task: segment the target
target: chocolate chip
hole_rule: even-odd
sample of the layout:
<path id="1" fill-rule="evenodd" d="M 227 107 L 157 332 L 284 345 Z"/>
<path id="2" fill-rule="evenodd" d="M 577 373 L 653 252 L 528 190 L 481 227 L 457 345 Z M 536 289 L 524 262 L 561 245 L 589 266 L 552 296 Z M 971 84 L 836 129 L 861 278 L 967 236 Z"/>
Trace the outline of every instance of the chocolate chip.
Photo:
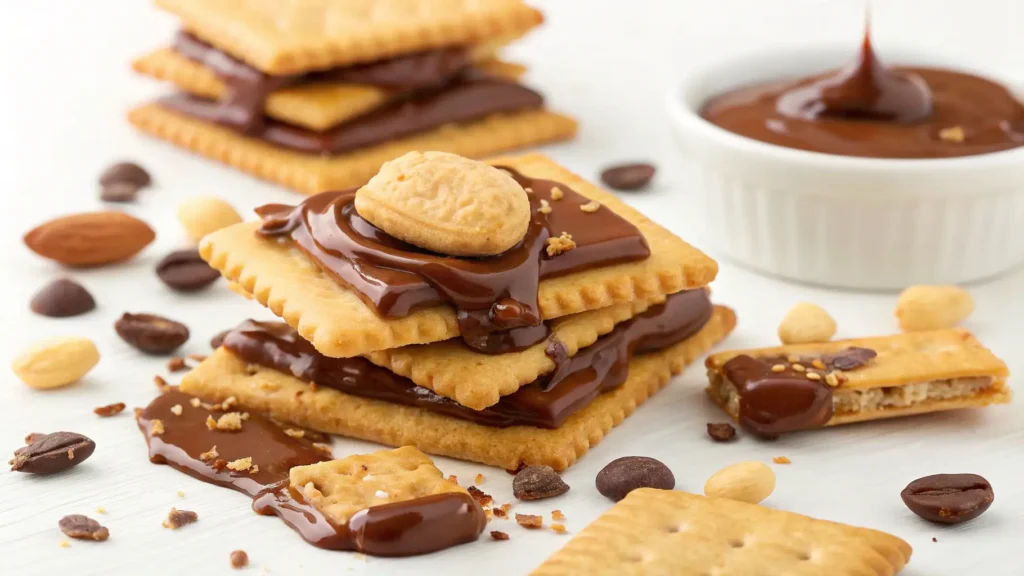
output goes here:
<path id="1" fill-rule="evenodd" d="M 156 274 L 166 285 L 175 290 L 185 292 L 197 291 L 209 285 L 220 278 L 220 273 L 203 261 L 197 249 L 187 249 L 172 252 L 162 259 L 156 267 Z"/>
<path id="2" fill-rule="evenodd" d="M 151 185 L 151 178 L 147 171 L 137 164 L 130 162 L 123 162 L 110 165 L 101 175 L 99 181 L 101 186 L 106 187 L 113 184 L 122 183 L 134 184 L 138 189 Z"/>
<path id="3" fill-rule="evenodd" d="M 17 471 L 43 475 L 57 473 L 70 468 L 84 461 L 91 456 L 95 448 L 95 443 L 83 435 L 71 432 L 56 432 L 36 438 L 31 436 L 25 439 L 35 439 L 32 443 L 15 451 L 13 459 L 9 461 L 12 471 Z"/>
<path id="4" fill-rule="evenodd" d="M 598 474 L 596 480 L 596 487 L 601 494 L 614 501 L 622 500 L 631 491 L 638 488 L 656 488 L 669 490 L 674 488 L 675 480 L 671 471 L 660 461 L 647 457 L 623 457 L 615 460 L 604 467 Z"/>
<path id="5" fill-rule="evenodd" d="M 243 568 L 247 566 L 249 562 L 248 557 L 246 552 L 242 550 L 235 550 L 230 553 L 230 561 L 232 568 L 237 569 Z"/>
<path id="6" fill-rule="evenodd" d="M 736 430 L 730 423 L 707 423 L 707 433 L 715 442 L 728 442 L 734 439 L 736 435 Z"/>
<path id="7" fill-rule="evenodd" d="M 96 305 L 94 298 L 84 287 L 70 279 L 62 278 L 53 281 L 42 288 L 34 295 L 30 303 L 31 310 L 38 314 L 49 317 L 62 318 L 81 315 L 94 309 Z"/>
<path id="8" fill-rule="evenodd" d="M 101 417 L 110 417 L 121 413 L 127 406 L 123 403 L 122 402 L 111 404 L 94 408 L 94 413 Z"/>
<path id="9" fill-rule="evenodd" d="M 139 187 L 133 183 L 125 182 L 116 182 L 111 184 L 107 185 L 102 188 L 100 197 L 102 201 L 107 202 L 127 203 L 135 200 Z"/>
<path id="10" fill-rule="evenodd" d="M 554 497 L 566 493 L 570 488 L 550 466 L 528 466 L 517 473 L 513 481 L 513 493 L 516 498 L 522 500 L 536 500 Z"/>
<path id="11" fill-rule="evenodd" d="M 955 524 L 968 521 L 979 516 L 989 508 L 994 499 L 994 491 L 987 480 L 980 476 L 972 474 L 938 474 L 921 478 L 910 483 L 901 493 L 902 500 L 912 512 L 925 519 L 936 523 Z"/>
<path id="12" fill-rule="evenodd" d="M 67 515 L 60 520 L 58 525 L 61 531 L 66 535 L 72 538 L 99 541 L 106 541 L 109 537 L 109 530 L 94 520 L 83 515 Z"/>
<path id="13" fill-rule="evenodd" d="M 167 354 L 178 348 L 189 339 L 189 331 L 186 326 L 178 322 L 159 316 L 151 314 L 137 314 L 125 313 L 115 324 L 115 329 L 121 338 L 130 345 L 144 352 L 152 354 Z"/>
<path id="14" fill-rule="evenodd" d="M 855 347 L 851 347 L 832 355 L 825 359 L 825 363 L 833 369 L 845 371 L 850 371 L 862 367 L 876 357 L 877 353 L 873 350 L 865 348 Z"/>
<path id="15" fill-rule="evenodd" d="M 172 508 L 167 517 L 162 524 L 165 528 L 169 528 L 175 530 L 186 525 L 196 522 L 198 519 L 198 515 L 196 512 Z"/>
<path id="16" fill-rule="evenodd" d="M 223 343 L 225 338 L 230 331 L 231 330 L 226 330 L 221 332 L 216 335 L 210 340 L 210 344 L 211 348 L 216 349 L 220 348 Z"/>
<path id="17" fill-rule="evenodd" d="M 656 170 L 653 165 L 644 163 L 635 163 L 612 166 L 606 169 L 601 174 L 601 179 L 608 186 L 616 190 L 633 191 L 646 187 L 654 175 Z"/>

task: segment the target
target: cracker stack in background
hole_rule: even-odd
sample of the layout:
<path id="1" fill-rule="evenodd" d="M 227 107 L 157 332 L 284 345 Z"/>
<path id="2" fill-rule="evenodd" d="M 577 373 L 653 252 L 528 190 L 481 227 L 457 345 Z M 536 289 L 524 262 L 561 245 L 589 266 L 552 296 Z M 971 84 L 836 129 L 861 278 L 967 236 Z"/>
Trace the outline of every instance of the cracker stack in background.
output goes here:
<path id="1" fill-rule="evenodd" d="M 736 315 L 728 308 L 712 305 L 705 287 L 717 274 L 716 262 L 609 194 L 540 154 L 493 159 L 487 164 L 444 153 L 410 153 L 389 163 L 363 189 L 319 194 L 296 206 L 271 205 L 258 210 L 262 224 L 242 223 L 211 234 L 200 244 L 201 255 L 242 293 L 263 304 L 287 323 L 245 323 L 226 337 L 223 346 L 182 380 L 182 391 L 217 401 L 233 397 L 238 404 L 299 426 L 393 446 L 412 445 L 425 452 L 514 469 L 524 465 L 546 465 L 565 470 L 672 378 L 733 330 Z M 484 257 L 479 250 L 501 249 L 502 243 L 513 246 L 497 255 Z"/>
<path id="2" fill-rule="evenodd" d="M 183 27 L 171 44 L 133 62 L 135 71 L 171 83 L 180 92 L 130 111 L 129 121 L 143 131 L 253 175 L 308 194 L 362 185 L 384 162 L 412 150 L 443 150 L 475 158 L 574 136 L 576 121 L 545 109 L 542 95 L 518 83 L 523 67 L 498 60 L 497 50 L 542 23 L 542 14 L 518 0 L 372 0 L 156 0 L 159 6 L 180 18 Z"/>

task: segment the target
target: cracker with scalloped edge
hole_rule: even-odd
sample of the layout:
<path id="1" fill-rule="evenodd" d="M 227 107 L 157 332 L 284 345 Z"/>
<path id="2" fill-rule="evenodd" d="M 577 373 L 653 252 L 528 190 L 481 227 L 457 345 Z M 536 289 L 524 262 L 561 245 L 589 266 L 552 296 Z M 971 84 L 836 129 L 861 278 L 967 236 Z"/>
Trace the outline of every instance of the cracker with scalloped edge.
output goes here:
<path id="1" fill-rule="evenodd" d="M 523 465 L 547 465 L 557 470 L 564 470 L 573 464 L 644 402 L 668 383 L 672 377 L 728 335 L 735 326 L 735 314 L 728 307 L 716 306 L 711 320 L 695 335 L 665 350 L 636 356 L 630 363 L 628 378 L 622 386 L 597 398 L 590 404 L 568 418 L 560 428 L 552 430 L 525 426 L 502 428 L 488 427 L 421 409 L 348 395 L 326 387 L 314 387 L 287 374 L 255 365 L 249 366 L 222 347 L 182 378 L 181 389 L 187 393 L 219 401 L 232 396 L 248 410 L 266 412 L 276 419 L 312 429 L 393 446 L 414 446 L 426 453 L 456 458 L 514 470 Z"/>
<path id="2" fill-rule="evenodd" d="M 418 134 L 338 155 L 305 154 L 275 146 L 256 138 L 246 137 L 230 129 L 189 117 L 152 103 L 131 110 L 128 115 L 129 122 L 142 131 L 209 158 L 229 165 L 258 178 L 270 181 L 306 194 L 356 187 L 366 183 L 385 162 L 410 151 L 421 150 L 445 151 L 469 157 L 479 158 L 506 151 L 572 138 L 576 134 L 577 123 L 571 118 L 543 109 L 492 115 L 472 122 L 448 125 Z"/>
<path id="3" fill-rule="evenodd" d="M 633 491 L 594 521 L 530 574 L 534 576 L 560 576 L 606 574 L 620 576 L 661 574 L 674 576 L 749 575 L 771 574 L 791 576 L 893 576 L 901 571 L 910 560 L 912 549 L 908 543 L 897 537 L 880 531 L 816 519 L 794 513 L 722 498 L 710 498 L 684 492 L 642 488 Z"/>
<path id="4" fill-rule="evenodd" d="M 521 36 L 544 20 L 542 14 L 519 0 L 156 0 L 157 5 L 180 18 L 185 28 L 205 41 L 269 74 L 293 74 L 388 58 L 397 55 L 443 47 L 474 45 L 497 37 L 512 38 Z"/>
<path id="5" fill-rule="evenodd" d="M 396 95 L 395 91 L 372 86 L 335 82 L 308 82 L 275 91 L 268 96 L 265 106 L 265 115 L 283 122 L 316 131 L 324 131 L 384 104 Z M 198 62 L 191 60 L 169 48 L 154 51 L 132 62 L 135 72 L 173 83 L 179 89 L 196 96 L 211 99 L 220 99 L 226 95 L 227 87 L 215 72 Z M 516 64 L 490 59 L 477 64 L 477 68 L 491 75 L 515 79 L 525 73 L 525 68 Z"/>
<path id="6" fill-rule="evenodd" d="M 449 306 L 438 306 L 420 310 L 402 318 L 382 319 L 350 289 L 341 285 L 323 273 L 287 239 L 269 239 L 255 235 L 256 224 L 243 223 L 211 233 L 200 243 L 200 253 L 207 262 L 293 327 L 323 355 L 335 357 L 348 357 L 414 344 L 436 342 L 459 336 L 455 310 Z M 704 286 L 712 281 L 718 272 L 715 261 L 607 192 L 588 182 L 539 153 L 493 159 L 490 163 L 510 167 L 528 176 L 556 181 L 601 204 L 637 226 L 649 244 L 651 255 L 645 260 L 588 270 L 542 281 L 538 291 L 540 312 L 545 320 Z"/>

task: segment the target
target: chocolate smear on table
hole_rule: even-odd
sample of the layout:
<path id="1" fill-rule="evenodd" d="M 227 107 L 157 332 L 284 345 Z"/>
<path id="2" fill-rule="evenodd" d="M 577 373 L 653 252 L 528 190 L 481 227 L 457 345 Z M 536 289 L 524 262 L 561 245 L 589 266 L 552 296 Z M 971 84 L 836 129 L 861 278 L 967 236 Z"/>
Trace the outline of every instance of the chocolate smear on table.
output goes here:
<path id="1" fill-rule="evenodd" d="M 698 289 L 670 295 L 665 303 L 653 306 L 643 313 L 618 325 L 610 332 L 572 357 L 557 361 L 554 371 L 502 398 L 497 404 L 479 411 L 468 408 L 446 397 L 439 395 L 363 358 L 329 358 L 321 354 L 295 331 L 284 323 L 247 321 L 226 336 L 223 345 L 229 351 L 246 362 L 270 368 L 304 381 L 352 395 L 417 407 L 492 427 L 523 425 L 552 429 L 558 427 L 572 414 L 581 410 L 601 394 L 621 386 L 628 376 L 629 362 L 633 355 L 660 350 L 689 338 L 703 327 L 711 316 L 713 308 L 705 290 Z"/>
<path id="2" fill-rule="evenodd" d="M 168 287 L 181 292 L 190 292 L 197 291 L 210 285 L 222 276 L 217 270 L 209 266 L 200 256 L 198 250 L 194 248 L 174 251 L 163 258 L 156 267 L 156 274 Z"/>
<path id="3" fill-rule="evenodd" d="M 13 459 L 9 461 L 12 471 L 16 471 L 44 475 L 60 472 L 71 468 L 83 462 L 93 454 L 96 446 L 94 442 L 86 436 L 72 432 L 55 432 L 41 436 L 31 435 L 25 439 L 33 442 L 15 451 Z"/>
<path id="4" fill-rule="evenodd" d="M 500 255 L 482 258 L 458 258 L 432 253 L 389 236 L 359 216 L 354 209 L 355 190 L 317 194 L 298 206 L 268 205 L 256 210 L 264 221 L 259 233 L 269 237 L 288 236 L 314 263 L 336 281 L 350 289 L 384 318 L 400 318 L 420 309 L 446 304 L 456 307 L 460 333 L 467 344 L 472 345 L 491 332 L 541 325 L 538 297 L 540 280 L 646 258 L 651 254 L 645 238 L 635 226 L 608 209 L 588 214 L 578 208 L 591 200 L 554 181 L 530 178 L 505 167 L 522 187 L 530 189 L 532 219 L 526 235 L 518 245 Z M 577 248 L 554 257 L 545 255 L 546 239 L 565 232 L 571 234 Z M 541 200 L 551 201 L 551 190 L 556 187 L 562 191 L 562 197 L 548 214 L 539 211 Z M 542 332 L 533 336 L 543 340 Z"/>
<path id="5" fill-rule="evenodd" d="M 901 492 L 901 498 L 910 510 L 921 517 L 932 522 L 948 524 L 957 524 L 971 520 L 979 516 L 989 508 L 994 500 L 994 492 L 990 483 L 983 477 L 973 474 L 936 474 L 913 481 Z"/>
<path id="6" fill-rule="evenodd" d="M 653 178 L 656 171 L 654 165 L 643 163 L 617 165 L 604 169 L 600 175 L 602 182 L 611 188 L 621 191 L 635 191 L 646 187 Z"/>
<path id="7" fill-rule="evenodd" d="M 89 291 L 80 284 L 68 278 L 62 278 L 53 281 L 42 288 L 34 295 L 30 303 L 31 310 L 40 315 L 57 318 L 61 318 L 77 316 L 93 310 L 96 306 L 95 300 Z"/>
<path id="8" fill-rule="evenodd" d="M 189 337 L 189 330 L 185 325 L 161 316 L 150 314 L 139 314 L 125 313 L 115 322 L 115 330 L 124 341 L 139 350 L 149 354 L 169 354 L 186 342 Z"/>
<path id="9" fill-rule="evenodd" d="M 467 494 L 449 493 L 371 507 L 354 514 L 345 525 L 336 525 L 289 485 L 289 472 L 292 467 L 328 461 L 331 457 L 304 435 L 287 434 L 286 428 L 259 414 L 249 413 L 238 431 L 223 431 L 207 426 L 207 418 L 219 419 L 224 413 L 222 405 L 193 406 L 192 397 L 173 387 L 152 401 L 138 416 L 138 424 L 147 441 L 151 462 L 168 465 L 199 480 L 245 493 L 253 499 L 253 510 L 262 515 L 276 515 L 314 546 L 334 550 L 354 550 L 381 556 L 403 556 L 431 552 L 476 539 L 486 523 L 481 508 Z M 229 469 L 228 462 L 251 458 L 251 466 L 243 470 Z"/>

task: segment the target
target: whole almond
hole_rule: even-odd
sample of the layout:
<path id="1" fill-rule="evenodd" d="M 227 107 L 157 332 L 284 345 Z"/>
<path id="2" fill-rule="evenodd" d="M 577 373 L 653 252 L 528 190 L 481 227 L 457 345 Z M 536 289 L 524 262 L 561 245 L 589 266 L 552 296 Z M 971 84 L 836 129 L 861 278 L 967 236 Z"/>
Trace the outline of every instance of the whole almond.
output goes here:
<path id="1" fill-rule="evenodd" d="M 822 308 L 814 304 L 804 302 L 797 304 L 789 310 L 778 327 L 778 337 L 783 344 L 797 344 L 827 342 L 835 335 L 837 328 L 835 320 Z"/>
<path id="2" fill-rule="evenodd" d="M 200 196 L 187 199 L 179 206 L 177 215 L 191 241 L 197 243 L 206 235 L 223 228 L 242 222 L 241 215 L 229 204 L 220 198 L 209 196 Z"/>
<path id="3" fill-rule="evenodd" d="M 974 311 L 974 300 L 966 290 L 956 286 L 919 285 L 907 288 L 900 294 L 895 313 L 904 332 L 935 330 L 954 327 L 962 322 Z"/>
<path id="4" fill-rule="evenodd" d="M 41 389 L 49 389 L 65 386 L 77 381 L 88 373 L 99 362 L 99 353 L 94 343 L 87 338 L 75 337 L 58 337 L 34 343 L 14 360 L 12 369 L 21 380 L 32 388 Z"/>
<path id="5" fill-rule="evenodd" d="M 773 492 L 776 481 L 775 474 L 766 464 L 755 461 L 748 461 L 735 464 L 722 469 L 709 478 L 704 487 L 704 492 L 706 496 L 725 498 L 755 504 L 764 500 Z"/>
<path id="6" fill-rule="evenodd" d="M 49 221 L 28 232 L 24 237 L 25 244 L 39 255 L 69 266 L 80 267 L 99 266 L 129 259 L 154 240 L 156 234 L 145 222 L 125 213 L 113 211 L 80 213 Z"/>
<path id="7" fill-rule="evenodd" d="M 385 164 L 371 180 L 356 192 L 355 207 L 360 216 L 390 235 L 430 251 L 453 256 L 485 256 L 499 254 L 517 245 L 527 232 L 531 216 L 530 200 L 525 191 L 508 173 L 481 162 L 442 152 L 411 152 Z"/>

